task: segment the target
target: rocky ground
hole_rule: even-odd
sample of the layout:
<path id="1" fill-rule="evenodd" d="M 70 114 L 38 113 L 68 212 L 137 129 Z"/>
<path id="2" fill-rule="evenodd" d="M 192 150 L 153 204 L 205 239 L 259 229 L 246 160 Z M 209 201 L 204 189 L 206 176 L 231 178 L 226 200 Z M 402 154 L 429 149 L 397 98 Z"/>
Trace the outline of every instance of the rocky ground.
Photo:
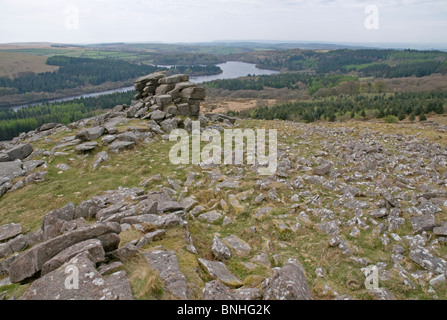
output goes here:
<path id="1" fill-rule="evenodd" d="M 261 128 L 278 130 L 279 161 L 277 174 L 270 176 L 259 176 L 256 166 L 244 165 L 237 166 L 173 165 L 168 160 L 169 151 L 174 143 L 167 140 L 167 133 L 175 127 L 188 127 L 191 119 L 147 109 L 139 113 L 131 106 L 123 106 L 105 115 L 81 121 L 70 126 L 50 125 L 3 145 L 3 156 L 0 209 L 0 299 L 7 299 L 263 299 L 446 299 L 447 242 L 447 149 L 446 118 L 438 117 L 429 122 L 391 124 L 363 122 L 305 124 L 279 121 L 237 120 L 223 116 L 199 116 L 203 127 L 224 128 Z M 79 290 L 66 290 L 65 282 L 73 265 L 80 271 Z M 367 289 L 365 282 L 373 265 L 378 271 L 378 289 Z"/>

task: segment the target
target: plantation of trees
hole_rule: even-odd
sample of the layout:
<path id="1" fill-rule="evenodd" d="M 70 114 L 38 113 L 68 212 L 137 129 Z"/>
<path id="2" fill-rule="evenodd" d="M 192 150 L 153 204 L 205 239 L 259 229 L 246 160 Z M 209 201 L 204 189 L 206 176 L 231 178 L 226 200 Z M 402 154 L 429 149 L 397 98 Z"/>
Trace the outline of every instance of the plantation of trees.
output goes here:
<path id="1" fill-rule="evenodd" d="M 326 120 L 331 121 L 353 119 L 351 118 L 370 119 L 378 119 L 390 116 L 396 117 L 400 120 L 404 120 L 408 116 L 421 116 L 433 112 L 439 114 L 443 114 L 446 106 L 447 92 L 438 92 L 410 93 L 371 95 L 342 96 L 321 100 L 303 101 L 289 102 L 270 107 L 261 107 L 251 110 L 246 110 L 238 112 L 229 112 L 229 114 L 235 116 L 269 120 L 277 119 L 286 120 L 295 120 L 307 122 L 313 122 L 319 120 Z"/>
<path id="2" fill-rule="evenodd" d="M 0 140 L 9 140 L 23 132 L 28 132 L 37 128 L 46 123 L 57 123 L 66 124 L 101 113 L 103 109 L 109 109 L 119 104 L 128 104 L 136 94 L 133 90 L 128 92 L 105 95 L 94 98 L 82 98 L 60 103 L 47 104 L 24 108 L 17 111 L 9 109 L 0 109 Z"/>

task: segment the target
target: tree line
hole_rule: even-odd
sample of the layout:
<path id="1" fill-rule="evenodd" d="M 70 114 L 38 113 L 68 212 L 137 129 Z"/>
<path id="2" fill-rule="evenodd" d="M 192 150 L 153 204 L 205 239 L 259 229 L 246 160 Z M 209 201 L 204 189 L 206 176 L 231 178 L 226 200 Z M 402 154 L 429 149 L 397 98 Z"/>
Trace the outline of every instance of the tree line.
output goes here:
<path id="1" fill-rule="evenodd" d="M 298 73 L 289 73 L 287 74 L 268 75 L 258 76 L 254 76 L 242 78 L 232 79 L 217 80 L 205 83 L 204 86 L 209 88 L 220 89 L 224 89 L 232 91 L 243 90 L 251 90 L 260 91 L 267 87 L 279 89 L 283 88 L 296 89 L 302 89 L 303 84 L 307 87 L 308 93 L 312 95 L 322 88 L 332 88 L 342 82 L 357 80 L 356 77 L 344 75 L 313 75 Z"/>
<path id="2" fill-rule="evenodd" d="M 20 94 L 31 92 L 54 92 L 58 90 L 71 89 L 88 85 L 99 85 L 109 81 L 116 82 L 129 80 L 160 70 L 160 68 L 148 65 L 138 65 L 119 60 L 77 58 L 62 56 L 54 56 L 47 59 L 47 64 L 61 67 L 55 72 L 48 72 L 36 74 L 31 73 L 14 79 L 4 77 L 0 78 L 0 87 L 13 88 Z"/>
<path id="3" fill-rule="evenodd" d="M 410 120 L 418 116 L 424 118 L 426 114 L 434 112 L 442 115 L 445 111 L 445 102 L 447 98 L 447 91 L 435 91 L 437 92 L 409 93 L 370 95 L 344 96 L 334 97 L 327 99 L 308 101 L 299 101 L 283 103 L 270 107 L 261 107 L 251 110 L 246 110 L 238 112 L 229 111 L 229 115 L 249 118 L 271 120 L 276 119 L 298 121 L 302 121 L 308 123 L 320 120 L 334 121 L 352 119 L 379 119 L 395 117 L 399 120 L 404 120 L 409 116 Z"/>
<path id="4" fill-rule="evenodd" d="M 109 109 L 121 104 L 129 104 L 134 97 L 136 91 L 128 91 L 130 92 L 118 93 L 88 98 L 82 98 L 60 103 L 46 104 L 25 108 L 15 111 L 11 109 L 0 109 L 0 140 L 9 140 L 17 136 L 23 132 L 28 132 L 36 129 L 46 123 L 56 123 L 67 124 L 102 113 L 104 109 Z"/>

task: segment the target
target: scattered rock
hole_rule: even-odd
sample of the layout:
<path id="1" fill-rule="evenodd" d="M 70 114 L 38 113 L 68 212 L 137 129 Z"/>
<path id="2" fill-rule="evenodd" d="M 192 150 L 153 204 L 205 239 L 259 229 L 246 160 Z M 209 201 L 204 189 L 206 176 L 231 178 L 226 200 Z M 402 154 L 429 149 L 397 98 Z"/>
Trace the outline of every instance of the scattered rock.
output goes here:
<path id="1" fill-rule="evenodd" d="M 172 294 L 178 298 L 183 299 L 188 299 L 187 293 L 188 287 L 186 278 L 180 269 L 177 258 L 175 253 L 171 251 L 154 251 L 156 252 L 146 253 L 143 254 L 149 263 L 152 268 L 158 271 L 165 285 L 167 290 Z"/>
<path id="2" fill-rule="evenodd" d="M 200 264 L 208 274 L 222 282 L 224 284 L 231 287 L 238 287 L 242 286 L 241 280 L 236 277 L 229 272 L 225 265 L 221 262 L 210 261 L 200 258 L 198 260 Z"/>
<path id="3" fill-rule="evenodd" d="M 264 297 L 264 300 L 312 300 L 312 297 L 310 289 L 302 267 L 294 261 L 289 260 L 289 261 L 284 267 L 275 269 L 274 268 L 273 275 L 262 283 L 262 289 Z"/>

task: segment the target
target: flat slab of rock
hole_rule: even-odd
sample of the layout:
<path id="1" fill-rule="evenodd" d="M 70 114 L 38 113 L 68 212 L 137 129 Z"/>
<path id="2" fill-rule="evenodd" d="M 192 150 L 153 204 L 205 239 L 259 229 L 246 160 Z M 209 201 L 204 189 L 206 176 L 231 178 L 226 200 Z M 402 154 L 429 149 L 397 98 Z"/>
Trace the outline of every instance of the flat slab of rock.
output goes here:
<path id="1" fill-rule="evenodd" d="M 28 278 L 32 277 L 37 273 L 41 271 L 44 264 L 62 251 L 80 242 L 95 238 L 110 233 L 115 233 L 119 234 L 122 231 L 118 223 L 98 223 L 90 227 L 83 228 L 69 232 L 51 239 L 45 242 L 36 245 L 22 254 L 12 263 L 9 271 L 11 282 L 18 283 Z"/>
<path id="2" fill-rule="evenodd" d="M 215 281 L 208 282 L 205 286 L 202 292 L 202 299 L 210 301 L 215 300 L 222 300 L 220 301 L 229 300 L 236 300 L 236 296 L 230 288 L 226 286 L 221 282 L 217 280 L 213 280 Z"/>
<path id="3" fill-rule="evenodd" d="M 124 271 L 117 272 L 107 277 L 103 277 L 96 269 L 95 263 L 90 260 L 87 254 L 80 254 L 58 269 L 33 282 L 28 289 L 20 299 L 23 300 L 133 300 L 132 292 L 126 275 Z M 78 276 L 79 281 L 72 280 L 68 277 L 74 276 L 75 272 Z"/>
<path id="4" fill-rule="evenodd" d="M 438 227 L 433 229 L 433 231 L 435 235 L 447 237 L 447 226 L 443 227 Z"/>
<path id="5" fill-rule="evenodd" d="M 109 150 L 114 153 L 119 153 L 124 150 L 132 148 L 135 144 L 135 142 L 127 141 L 114 141 L 113 143 L 109 145 Z"/>
<path id="6" fill-rule="evenodd" d="M 98 143 L 93 141 L 94 142 L 89 142 L 83 143 L 75 147 L 75 151 L 79 153 L 86 152 L 93 150 L 97 147 L 98 147 Z"/>
<path id="7" fill-rule="evenodd" d="M 223 238 L 223 242 L 230 248 L 234 250 L 236 253 L 236 255 L 243 257 L 249 255 L 251 251 L 251 248 L 249 244 L 241 239 L 234 235 L 232 235 L 225 238 Z"/>
<path id="8" fill-rule="evenodd" d="M 312 300 L 312 297 L 310 289 L 302 267 L 296 263 L 289 260 L 289 261 L 283 268 L 274 269 L 274 272 L 272 276 L 263 282 L 262 286 L 263 288 L 264 300 Z"/>
<path id="9" fill-rule="evenodd" d="M 10 239 L 14 238 L 22 233 L 22 228 L 20 224 L 11 223 L 11 224 L 4 225 L 0 226 L 0 242 L 7 241 Z"/>
<path id="10" fill-rule="evenodd" d="M 412 227 L 415 232 L 427 231 L 431 231 L 437 226 L 436 219 L 434 214 L 424 214 L 424 215 L 411 218 Z"/>
<path id="11" fill-rule="evenodd" d="M 18 177 L 25 175 L 26 171 L 22 169 L 22 163 L 19 161 L 10 161 L 8 162 L 0 162 L 0 180 L 1 178 L 5 178 L 8 180 L 12 180 Z"/>
<path id="12" fill-rule="evenodd" d="M 329 173 L 331 169 L 331 165 L 321 165 L 323 166 L 316 167 L 314 170 L 314 175 L 324 176 L 325 175 Z"/>
<path id="13" fill-rule="evenodd" d="M 242 286 L 242 281 L 230 273 L 226 266 L 221 262 L 211 261 L 200 258 L 199 257 L 198 261 L 208 274 L 222 282 L 222 283 L 231 287 L 237 287 Z"/>
<path id="14" fill-rule="evenodd" d="M 178 262 L 177 257 L 175 253 L 171 251 L 154 251 L 156 252 L 146 253 L 143 254 L 149 263 L 152 268 L 158 271 L 168 291 L 175 296 L 181 299 L 188 299 L 187 294 L 188 287 L 186 278 L 180 269 Z"/>
<path id="15" fill-rule="evenodd" d="M 136 246 L 138 248 L 140 248 L 152 242 L 160 240 L 165 236 L 166 232 L 167 231 L 163 229 L 148 233 L 141 239 L 140 240 Z"/>
<path id="16" fill-rule="evenodd" d="M 216 259 L 221 260 L 227 260 L 231 258 L 231 253 L 228 247 L 221 241 L 219 237 L 215 236 L 214 237 L 211 250 Z"/>
<path id="17" fill-rule="evenodd" d="M 74 257 L 81 253 L 86 252 L 88 253 L 91 261 L 96 264 L 105 261 L 105 252 L 102 245 L 101 241 L 94 239 L 84 241 L 74 245 L 64 250 L 43 265 L 41 275 L 47 274 L 57 269 Z"/>
<path id="18" fill-rule="evenodd" d="M 436 274 L 445 274 L 447 271 L 447 262 L 444 260 L 431 254 L 429 250 L 428 250 L 423 247 L 418 247 L 410 251 L 409 258 L 423 268 L 432 272 Z"/>
<path id="19" fill-rule="evenodd" d="M 33 148 L 31 144 L 22 144 L 6 151 L 6 155 L 7 153 L 11 161 L 20 160 L 22 160 L 26 158 L 33 152 Z"/>
<path id="20" fill-rule="evenodd" d="M 90 141 L 99 139 L 105 132 L 105 128 L 103 127 L 95 127 L 91 128 L 85 129 L 77 133 L 76 138 L 76 139 L 80 139 L 82 141 Z"/>
<path id="21" fill-rule="evenodd" d="M 202 221 L 207 221 L 205 222 L 213 223 L 222 218 L 222 214 L 216 211 L 209 211 L 211 212 L 204 213 L 200 215 L 199 215 L 198 219 Z"/>
<path id="22" fill-rule="evenodd" d="M 333 220 L 335 221 L 330 221 L 317 224 L 317 228 L 321 231 L 329 235 L 330 235 L 334 236 L 339 234 L 340 232 L 340 230 L 338 224 L 338 220 Z"/>
<path id="23" fill-rule="evenodd" d="M 128 217 L 121 220 L 121 224 L 150 224 L 158 228 L 162 227 L 166 228 L 173 227 L 181 223 L 181 218 L 177 216 L 178 215 L 174 213 L 172 213 L 167 215 L 161 216 L 153 214 L 146 214 L 132 217 Z"/>

